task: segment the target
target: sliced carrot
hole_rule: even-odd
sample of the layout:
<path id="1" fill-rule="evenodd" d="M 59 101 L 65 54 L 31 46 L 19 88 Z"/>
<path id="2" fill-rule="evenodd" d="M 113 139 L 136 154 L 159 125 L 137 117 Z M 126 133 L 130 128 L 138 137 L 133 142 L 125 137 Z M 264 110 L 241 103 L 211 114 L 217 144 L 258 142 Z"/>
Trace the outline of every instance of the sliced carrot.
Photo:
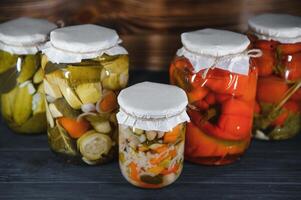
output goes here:
<path id="1" fill-rule="evenodd" d="M 90 129 L 90 125 L 89 122 L 83 119 L 82 119 L 79 121 L 75 119 L 64 117 L 62 117 L 58 119 L 59 124 L 65 129 L 72 138 L 78 138 L 81 136 Z"/>
<path id="2" fill-rule="evenodd" d="M 180 165 L 181 164 L 177 163 L 176 164 L 171 167 L 172 168 L 167 168 L 162 171 L 161 174 L 163 175 L 167 175 L 173 173 L 177 173 L 180 167 Z"/>
<path id="3" fill-rule="evenodd" d="M 174 149 L 169 152 L 169 157 L 170 155 L 171 159 L 177 156 L 177 151 L 178 150 Z"/>
<path id="4" fill-rule="evenodd" d="M 168 158 L 169 156 L 169 154 L 167 153 L 164 153 L 160 154 L 158 157 L 152 158 L 148 161 L 153 165 L 157 165 L 163 161 L 164 160 Z"/>
<path id="5" fill-rule="evenodd" d="M 288 89 L 288 86 L 286 82 L 281 78 L 274 76 L 267 76 L 269 77 L 265 77 L 259 78 L 257 86 L 257 98 L 258 102 L 273 103 L 277 103 L 281 101 L 285 94 Z"/>
<path id="6" fill-rule="evenodd" d="M 281 54 L 287 55 L 292 54 L 294 54 L 298 52 L 301 52 L 301 43 L 295 43 L 293 44 L 279 44 L 277 47 L 278 52 Z"/>
<path id="7" fill-rule="evenodd" d="M 153 150 L 157 153 L 162 153 L 168 150 L 168 146 L 165 144 L 160 145 L 158 148 L 156 148 Z"/>
<path id="8" fill-rule="evenodd" d="M 138 167 L 136 163 L 132 162 L 128 165 L 129 169 L 129 175 L 132 180 L 139 182 L 140 180 L 139 174 L 138 171 Z"/>
<path id="9" fill-rule="evenodd" d="M 176 141 L 180 135 L 181 131 L 181 125 L 178 125 L 175 127 L 170 131 L 165 133 L 163 138 L 163 142 L 166 143 L 172 143 Z"/>
<path id="10" fill-rule="evenodd" d="M 100 110 L 104 112 L 109 112 L 117 108 L 118 106 L 117 100 L 117 96 L 113 91 L 109 91 L 104 97 L 101 101 L 99 105 Z"/>

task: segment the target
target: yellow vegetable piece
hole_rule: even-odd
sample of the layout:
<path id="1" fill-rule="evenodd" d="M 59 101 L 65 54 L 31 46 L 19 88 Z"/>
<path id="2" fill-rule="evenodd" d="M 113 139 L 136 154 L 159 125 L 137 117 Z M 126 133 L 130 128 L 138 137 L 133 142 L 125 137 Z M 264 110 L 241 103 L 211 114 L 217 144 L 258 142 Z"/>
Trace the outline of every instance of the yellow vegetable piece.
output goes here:
<path id="1" fill-rule="evenodd" d="M 43 81 L 44 75 L 44 70 L 40 67 L 35 74 L 33 78 L 33 82 L 36 84 L 37 84 Z"/>
<path id="2" fill-rule="evenodd" d="M 45 98 L 43 94 L 39 93 L 37 93 L 33 95 L 32 104 L 33 115 L 37 114 L 38 113 L 44 113 L 45 111 L 45 103 L 44 98 Z"/>
<path id="3" fill-rule="evenodd" d="M 147 172 L 154 176 L 155 176 L 161 173 L 164 169 L 164 167 L 160 166 L 154 166 L 156 167 L 152 167 L 148 169 L 147 168 Z"/>
<path id="4" fill-rule="evenodd" d="M 102 93 L 101 89 L 101 85 L 98 81 L 97 83 L 84 83 L 77 86 L 75 90 L 82 103 L 85 104 L 92 103 L 92 104 L 96 103 L 100 98 L 101 100 Z"/>
<path id="5" fill-rule="evenodd" d="M 17 56 L 9 53 L 5 51 L 0 50 L 0 61 L 1 59 L 0 66 L 0 74 L 13 67 L 15 67 L 16 61 L 17 63 L 17 58 L 18 58 Z"/>
<path id="6" fill-rule="evenodd" d="M 39 55 L 26 55 L 24 59 L 21 66 L 21 70 L 19 76 L 18 75 L 17 81 L 18 83 L 22 83 L 28 80 L 33 76 L 37 69 L 39 65 L 38 57 L 37 56 Z"/>
<path id="7" fill-rule="evenodd" d="M 110 137 L 106 135 L 97 132 L 93 130 L 87 132 L 77 140 L 77 146 L 80 151 L 81 154 L 87 159 L 91 161 L 101 159 L 103 155 L 104 155 L 108 154 L 111 149 L 112 145 L 112 141 Z"/>
<path id="8" fill-rule="evenodd" d="M 15 127 L 13 126 L 11 127 L 14 131 L 19 132 L 26 133 L 30 134 L 41 133 L 44 131 L 46 131 L 47 127 L 46 118 L 45 113 L 37 113 L 30 118 L 22 125 L 18 127 L 17 126 Z"/>
<path id="9" fill-rule="evenodd" d="M 14 100 L 18 90 L 16 86 L 14 89 L 7 93 L 1 95 L 1 106 L 2 116 L 7 120 L 11 120 L 12 118 L 13 112 Z"/>
<path id="10" fill-rule="evenodd" d="M 13 112 L 13 119 L 18 126 L 19 124 L 19 126 L 26 122 L 31 115 L 32 113 L 32 95 L 30 94 L 31 92 L 29 91 L 31 86 L 30 85 L 32 84 L 28 84 L 23 87 L 19 87 L 16 94 L 14 101 Z"/>
<path id="11" fill-rule="evenodd" d="M 77 96 L 73 90 L 68 84 L 67 80 L 63 79 L 57 79 L 57 82 L 61 92 L 68 103 L 73 109 L 80 109 L 82 104 L 82 103 Z"/>

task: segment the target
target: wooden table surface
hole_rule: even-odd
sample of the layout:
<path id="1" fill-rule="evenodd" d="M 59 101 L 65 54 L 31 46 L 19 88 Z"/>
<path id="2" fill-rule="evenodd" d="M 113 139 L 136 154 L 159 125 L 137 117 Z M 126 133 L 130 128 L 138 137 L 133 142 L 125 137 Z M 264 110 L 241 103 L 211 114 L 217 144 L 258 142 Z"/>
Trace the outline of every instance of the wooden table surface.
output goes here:
<path id="1" fill-rule="evenodd" d="M 250 199 L 254 200 L 261 199 L 285 200 L 292 199 L 301 200 L 301 135 L 292 140 L 276 142 L 253 141 L 248 151 L 242 159 L 231 165 L 216 167 L 208 167 L 185 163 L 184 170 L 179 179 L 171 186 L 158 190 L 139 189 L 127 183 L 120 173 L 117 161 L 101 166 L 74 165 L 60 161 L 48 148 L 46 135 L 30 136 L 25 136 L 14 134 L 1 122 L 0 127 L 0 200 L 22 199 L 31 200 L 62 199 L 66 200 L 73 199 L 111 199 L 133 200 L 138 199 L 168 199 L 172 200 L 181 199 L 234 199 L 245 200 Z M 131 76 L 136 78 L 131 80 L 131 84 L 147 80 L 167 83 L 168 72 L 132 71 Z"/>

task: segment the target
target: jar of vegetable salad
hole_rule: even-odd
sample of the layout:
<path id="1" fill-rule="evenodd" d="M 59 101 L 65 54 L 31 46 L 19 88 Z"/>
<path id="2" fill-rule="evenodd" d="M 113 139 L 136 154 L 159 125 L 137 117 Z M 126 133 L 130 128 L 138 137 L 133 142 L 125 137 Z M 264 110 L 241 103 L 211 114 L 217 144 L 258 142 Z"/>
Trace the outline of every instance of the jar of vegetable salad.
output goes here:
<path id="1" fill-rule="evenodd" d="M 118 132 L 117 128 L 116 113 L 118 108 L 117 101 L 118 92 L 127 85 L 128 79 L 129 58 L 125 49 L 119 45 L 121 41 L 115 30 L 95 25 L 88 24 L 57 29 L 50 34 L 50 41 L 46 43 L 42 49 L 44 56 L 42 59 L 43 67 L 45 72 L 44 83 L 44 87 L 46 98 L 46 110 L 48 125 L 48 138 L 50 147 L 54 152 L 64 156 L 67 160 L 76 161 L 83 161 L 90 165 L 100 164 L 111 160 L 117 152 L 117 139 Z"/>
<path id="2" fill-rule="evenodd" d="M 183 168 L 185 131 L 186 123 L 189 119 L 186 112 L 187 98 L 185 92 L 181 89 L 177 87 L 163 84 L 147 82 L 143 82 L 132 86 L 121 91 L 118 97 L 118 102 L 120 106 L 120 110 L 117 115 L 117 119 L 119 124 L 119 162 L 121 171 L 124 177 L 133 185 L 144 188 L 160 188 L 168 185 L 174 182 L 179 176 Z"/>
<path id="3" fill-rule="evenodd" d="M 291 138 L 300 132 L 301 128 L 301 17 L 279 14 L 263 14 L 249 19 L 249 35 L 253 46 L 262 50 L 264 56 L 254 59 L 254 63 L 258 69 L 259 76 L 257 90 L 254 124 L 253 133 L 256 138 L 266 140 L 281 140 Z"/>
<path id="4" fill-rule="evenodd" d="M 170 79 L 171 83 L 183 88 L 187 94 L 189 103 L 188 113 L 192 122 L 187 124 L 185 154 L 185 159 L 197 163 L 209 165 L 220 165 L 233 162 L 241 156 L 248 147 L 251 137 L 252 122 L 256 88 L 257 76 L 257 71 L 255 67 L 249 63 L 249 56 L 260 56 L 260 50 L 247 50 L 250 42 L 246 36 L 236 33 L 228 31 L 211 29 L 205 29 L 196 31 L 183 33 L 181 36 L 183 47 L 179 49 L 176 56 L 173 60 L 170 67 Z"/>
<path id="5" fill-rule="evenodd" d="M 0 81 L 1 109 L 2 117 L 13 131 L 24 134 L 33 134 L 45 132 L 47 127 L 46 122 L 43 89 L 43 72 L 41 66 L 41 56 L 38 49 L 38 46 L 45 42 L 50 31 L 56 28 L 56 25 L 45 20 L 29 18 L 20 18 L 0 24 Z"/>

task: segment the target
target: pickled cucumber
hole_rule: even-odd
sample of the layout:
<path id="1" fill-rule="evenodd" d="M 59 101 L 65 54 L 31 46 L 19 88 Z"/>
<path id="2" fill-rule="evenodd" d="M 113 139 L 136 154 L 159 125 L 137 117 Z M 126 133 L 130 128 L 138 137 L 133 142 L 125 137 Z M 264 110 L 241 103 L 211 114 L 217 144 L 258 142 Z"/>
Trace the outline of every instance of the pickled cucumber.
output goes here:
<path id="1" fill-rule="evenodd" d="M 33 78 L 33 82 L 36 84 L 37 84 L 43 81 L 44 75 L 44 70 L 41 68 L 39 68 L 35 74 Z"/>
<path id="2" fill-rule="evenodd" d="M 32 113 L 32 95 L 30 89 L 31 85 L 30 83 L 22 87 L 18 87 L 14 101 L 13 106 L 13 119 L 15 123 L 19 126 L 26 122 L 31 115 Z"/>
<path id="3" fill-rule="evenodd" d="M 77 116 L 81 113 L 78 111 L 73 109 L 64 98 L 61 98 L 56 100 L 53 102 L 53 106 L 54 105 L 56 110 L 64 116 L 70 118 L 77 118 Z M 54 117 L 56 116 L 51 116 Z"/>
<path id="4" fill-rule="evenodd" d="M 79 98 L 75 93 L 73 89 L 69 86 L 67 80 L 61 79 L 57 79 L 57 83 L 59 87 L 62 94 L 70 106 L 74 109 L 80 109 L 82 104 L 82 103 L 79 99 Z"/>
<path id="5" fill-rule="evenodd" d="M 11 68 L 0 74 L 0 93 L 6 93 L 10 91 L 11 90 L 16 87 L 17 83 L 17 81 L 16 80 L 18 76 L 17 70 L 14 66 L 14 68 Z"/>
<path id="6" fill-rule="evenodd" d="M 119 55 L 117 58 L 111 61 L 105 61 L 101 62 L 105 69 L 111 73 L 121 74 L 123 72 L 128 71 L 129 65 L 129 59 L 128 55 Z"/>
<path id="7" fill-rule="evenodd" d="M 5 119 L 10 121 L 12 118 L 13 112 L 13 108 L 14 104 L 13 103 L 18 90 L 16 86 L 14 89 L 7 93 L 1 95 L 1 107 L 2 115 Z"/>
<path id="8" fill-rule="evenodd" d="M 9 53 L 5 51 L 0 50 L 0 61 L 1 59 L 0 66 L 0 74 L 11 68 L 15 67 L 17 60 L 18 57 L 15 55 Z"/>
<path id="9" fill-rule="evenodd" d="M 91 161 L 101 159 L 103 155 L 104 155 L 108 154 L 112 146 L 112 141 L 110 137 L 106 135 L 97 132 L 93 130 L 89 131 L 82 136 L 77 140 L 77 146 L 80 151 L 81 154 L 87 159 Z"/>
<path id="10" fill-rule="evenodd" d="M 65 128 L 62 128 L 58 122 L 56 122 L 56 126 L 54 128 L 50 128 L 48 132 L 48 138 L 50 147 L 51 145 L 52 150 L 56 152 L 61 153 L 72 156 L 76 156 L 77 154 L 77 152 L 74 144 L 72 140 L 64 129 Z"/>
<path id="11" fill-rule="evenodd" d="M 97 102 L 100 98 L 101 100 L 102 93 L 101 86 L 102 85 L 98 82 L 94 83 L 84 83 L 77 86 L 75 90 L 82 103 L 85 104 L 92 103 L 92 104 Z"/>
<path id="12" fill-rule="evenodd" d="M 26 55 L 21 65 L 21 70 L 17 79 L 18 84 L 19 83 L 22 83 L 30 79 L 34 74 L 38 68 L 40 64 L 39 57 L 40 59 L 39 55 Z"/>
<path id="13" fill-rule="evenodd" d="M 73 88 L 81 84 L 86 83 L 91 83 L 99 82 L 100 80 L 101 71 L 102 67 L 98 66 L 73 66 L 69 65 L 66 69 L 65 76 L 69 81 L 69 82 Z"/>
<path id="14" fill-rule="evenodd" d="M 42 113 L 40 112 L 34 115 L 26 121 L 23 125 L 19 126 L 16 126 L 12 125 L 11 127 L 14 131 L 19 132 L 31 134 L 38 133 L 42 133 L 45 129 L 46 131 L 47 125 L 45 113 Z"/>

